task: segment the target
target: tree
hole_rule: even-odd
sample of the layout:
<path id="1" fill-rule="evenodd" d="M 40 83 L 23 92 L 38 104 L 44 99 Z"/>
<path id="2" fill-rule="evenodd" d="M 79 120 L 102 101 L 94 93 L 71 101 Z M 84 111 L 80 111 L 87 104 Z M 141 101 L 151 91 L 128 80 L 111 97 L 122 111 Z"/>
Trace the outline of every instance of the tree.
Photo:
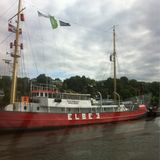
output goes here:
<path id="1" fill-rule="evenodd" d="M 39 83 L 44 83 L 44 84 L 48 83 L 52 83 L 52 78 L 48 77 L 44 74 L 40 74 L 36 79 L 36 82 Z"/>
<path id="2" fill-rule="evenodd" d="M 90 79 L 85 77 L 86 76 L 79 77 L 81 76 L 75 76 L 73 77 L 72 77 L 68 79 L 64 80 L 63 84 L 63 88 L 66 90 L 71 90 L 75 92 L 82 93 L 87 93 L 92 92 L 91 85 L 92 87 L 95 86 L 95 80 Z"/>
<path id="3" fill-rule="evenodd" d="M 121 77 L 120 79 L 121 83 L 127 85 L 129 80 L 128 79 L 127 77 Z"/>

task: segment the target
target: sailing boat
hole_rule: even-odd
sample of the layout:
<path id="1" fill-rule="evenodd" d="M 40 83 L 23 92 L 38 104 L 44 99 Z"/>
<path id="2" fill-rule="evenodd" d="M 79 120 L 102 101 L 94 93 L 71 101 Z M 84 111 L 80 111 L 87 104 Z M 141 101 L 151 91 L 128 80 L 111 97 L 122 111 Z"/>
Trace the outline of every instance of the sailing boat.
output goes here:
<path id="1" fill-rule="evenodd" d="M 21 46 L 19 41 L 20 31 L 19 25 L 21 18 L 23 19 L 21 5 L 21 0 L 19 0 L 18 11 L 16 15 L 17 19 L 16 33 L 16 38 L 14 46 L 13 61 L 13 73 L 12 77 L 11 98 L 10 105 L 6 106 L 4 110 L 0 112 L 0 130 L 11 130 L 34 129 L 51 128 L 60 127 L 81 125 L 103 123 L 135 119 L 145 115 L 147 110 L 145 105 L 140 101 L 136 103 L 129 104 L 125 104 L 120 102 L 120 97 L 116 90 L 116 60 L 115 37 L 115 27 L 113 27 L 113 50 L 114 74 L 114 102 L 110 102 L 105 104 L 102 103 L 102 96 L 100 96 L 100 103 L 96 100 L 92 98 L 90 94 L 64 93 L 60 93 L 56 91 L 54 85 L 36 84 L 31 84 L 31 97 L 22 97 L 22 102 L 16 102 L 15 99 L 16 95 L 17 71 L 18 58 L 20 58 L 18 51 L 18 47 Z"/>

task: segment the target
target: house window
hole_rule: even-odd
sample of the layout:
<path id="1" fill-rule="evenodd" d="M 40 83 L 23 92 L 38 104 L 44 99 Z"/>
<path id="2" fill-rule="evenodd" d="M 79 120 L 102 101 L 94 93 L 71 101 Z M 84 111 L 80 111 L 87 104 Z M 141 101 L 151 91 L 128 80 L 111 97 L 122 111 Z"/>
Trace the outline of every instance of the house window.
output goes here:
<path id="1" fill-rule="evenodd" d="M 39 111 L 39 109 L 41 108 L 37 107 L 37 111 Z"/>
<path id="2" fill-rule="evenodd" d="M 24 110 L 28 109 L 26 108 L 28 107 L 24 106 Z"/>

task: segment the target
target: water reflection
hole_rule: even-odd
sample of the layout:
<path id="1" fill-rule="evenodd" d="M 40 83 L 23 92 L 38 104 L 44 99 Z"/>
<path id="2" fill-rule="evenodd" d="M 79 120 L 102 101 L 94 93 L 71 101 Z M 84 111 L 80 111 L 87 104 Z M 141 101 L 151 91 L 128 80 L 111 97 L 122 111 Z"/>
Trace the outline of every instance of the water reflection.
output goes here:
<path id="1" fill-rule="evenodd" d="M 1 160 L 42 160 L 51 160 L 55 159 L 62 160 L 73 160 L 71 159 L 80 160 L 86 159 L 89 160 L 128 160 L 155 160 L 160 159 L 159 151 L 160 147 L 160 117 L 152 120 L 144 120 L 144 119 L 133 121 L 129 121 L 117 123 L 113 123 L 87 126 L 71 128 L 67 128 L 56 130 L 21 133 L 17 133 L 4 135 L 0 135 L 0 152 Z"/>

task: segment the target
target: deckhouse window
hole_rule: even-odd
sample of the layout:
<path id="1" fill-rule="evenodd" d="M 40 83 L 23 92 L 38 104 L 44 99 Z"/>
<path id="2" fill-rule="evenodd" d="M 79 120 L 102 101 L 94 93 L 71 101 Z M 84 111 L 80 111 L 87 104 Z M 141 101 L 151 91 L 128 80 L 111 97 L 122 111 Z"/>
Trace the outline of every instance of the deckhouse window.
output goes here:
<path id="1" fill-rule="evenodd" d="M 52 98 L 52 94 L 50 92 L 49 94 L 49 98 Z"/>

